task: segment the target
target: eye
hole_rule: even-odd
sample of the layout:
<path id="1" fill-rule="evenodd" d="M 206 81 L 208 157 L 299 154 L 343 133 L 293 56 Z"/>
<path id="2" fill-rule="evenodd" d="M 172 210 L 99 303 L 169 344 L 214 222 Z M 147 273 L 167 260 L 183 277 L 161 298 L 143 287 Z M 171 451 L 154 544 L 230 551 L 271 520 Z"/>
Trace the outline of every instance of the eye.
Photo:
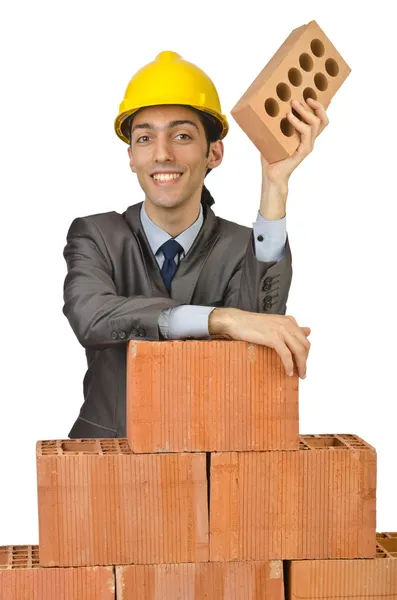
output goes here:
<path id="1" fill-rule="evenodd" d="M 185 136 L 186 137 L 184 138 L 191 139 L 191 136 L 187 134 L 183 133 L 179 134 L 175 137 Z"/>
<path id="2" fill-rule="evenodd" d="M 142 140 L 144 138 L 149 139 L 149 137 L 147 136 L 142 136 L 138 138 L 137 137 L 136 143 L 139 143 L 141 139 Z"/>

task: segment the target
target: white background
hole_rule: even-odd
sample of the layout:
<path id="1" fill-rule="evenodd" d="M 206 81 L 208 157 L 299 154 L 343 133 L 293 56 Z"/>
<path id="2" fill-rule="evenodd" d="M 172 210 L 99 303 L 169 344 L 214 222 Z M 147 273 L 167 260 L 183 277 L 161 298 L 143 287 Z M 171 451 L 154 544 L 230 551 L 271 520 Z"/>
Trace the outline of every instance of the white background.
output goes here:
<path id="1" fill-rule="evenodd" d="M 378 453 L 377 527 L 379 531 L 397 530 L 396 363 L 395 223 L 396 219 L 396 59 L 395 24 L 389 3 L 377 0 L 376 6 L 344 2 L 322 3 L 317 1 L 256 3 L 250 0 L 232 8 L 231 2 L 163 2 L 23 1 L 4 3 L 0 15 L 1 87 L 0 106 L 1 292 L 1 435 L 0 544 L 38 543 L 35 449 L 36 440 L 66 438 L 81 406 L 85 355 L 62 312 L 66 268 L 62 254 L 68 228 L 74 217 L 124 208 L 143 199 L 143 193 L 128 166 L 126 145 L 115 136 L 113 122 L 132 74 L 163 50 L 174 50 L 206 71 L 218 89 L 224 113 L 229 117 L 230 131 L 225 140 L 225 157 L 222 165 L 205 180 L 216 200 L 215 213 L 248 226 L 255 220 L 260 196 L 260 154 L 230 116 L 230 110 L 293 28 L 315 19 L 353 70 L 328 107 L 330 125 L 318 139 L 313 151 L 291 176 L 287 218 L 294 273 L 287 310 L 300 324 L 312 327 L 307 379 L 300 384 L 300 428 L 302 433 L 356 433 L 375 446 Z"/>

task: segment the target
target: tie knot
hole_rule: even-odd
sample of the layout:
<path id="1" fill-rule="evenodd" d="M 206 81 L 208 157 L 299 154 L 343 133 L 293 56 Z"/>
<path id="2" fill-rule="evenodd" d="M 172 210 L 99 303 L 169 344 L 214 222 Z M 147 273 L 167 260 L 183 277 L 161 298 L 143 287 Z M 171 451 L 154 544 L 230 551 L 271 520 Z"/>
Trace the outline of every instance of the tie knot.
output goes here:
<path id="1" fill-rule="evenodd" d="M 175 260 L 176 255 L 183 251 L 183 247 L 174 239 L 169 239 L 168 241 L 163 244 L 160 248 L 164 255 L 165 259 L 171 260 Z"/>

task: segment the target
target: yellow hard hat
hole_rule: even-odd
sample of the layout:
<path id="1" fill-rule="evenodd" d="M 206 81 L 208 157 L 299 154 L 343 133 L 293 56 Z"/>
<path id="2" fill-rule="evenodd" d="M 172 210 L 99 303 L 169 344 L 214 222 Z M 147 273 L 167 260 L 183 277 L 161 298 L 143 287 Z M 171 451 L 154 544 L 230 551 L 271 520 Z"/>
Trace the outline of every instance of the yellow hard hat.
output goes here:
<path id="1" fill-rule="evenodd" d="M 115 130 L 120 139 L 129 144 L 129 132 L 127 127 L 128 117 L 141 108 L 169 104 L 177 104 L 190 106 L 215 118 L 220 127 L 220 139 L 224 138 L 229 130 L 229 126 L 225 115 L 222 114 L 218 93 L 211 79 L 197 66 L 183 59 L 178 53 L 170 51 L 163 51 L 157 55 L 155 60 L 141 68 L 132 78 L 127 87 L 123 101 L 120 106 L 118 115 L 115 121 Z"/>

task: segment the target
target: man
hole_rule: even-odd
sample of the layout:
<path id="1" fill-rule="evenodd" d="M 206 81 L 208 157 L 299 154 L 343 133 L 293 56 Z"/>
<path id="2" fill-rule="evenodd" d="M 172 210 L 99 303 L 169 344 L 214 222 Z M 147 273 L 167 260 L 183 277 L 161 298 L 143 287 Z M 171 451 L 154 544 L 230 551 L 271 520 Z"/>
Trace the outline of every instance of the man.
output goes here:
<path id="1" fill-rule="evenodd" d="M 125 409 L 126 345 L 129 340 L 204 339 L 222 337 L 266 345 L 275 349 L 282 359 L 288 374 L 292 374 L 295 361 L 300 377 L 305 378 L 310 329 L 298 326 L 294 318 L 284 315 L 292 276 L 291 255 L 285 228 L 285 219 L 289 177 L 295 168 L 312 149 L 315 139 L 329 122 L 321 103 L 309 101 L 312 110 L 298 103 L 288 118 L 301 135 L 301 143 L 294 156 L 270 165 L 262 158 L 262 186 L 258 218 L 252 229 L 216 217 L 211 208 L 214 199 L 203 184 L 207 173 L 221 164 L 224 151 L 223 140 L 228 130 L 227 118 L 222 114 L 217 91 L 206 73 L 173 52 L 162 52 L 131 79 L 115 123 L 116 134 L 128 144 L 129 163 L 145 195 L 144 202 L 132 205 L 122 214 L 112 212 L 75 219 L 69 230 L 64 254 L 68 270 L 64 287 L 64 311 L 78 339 L 86 350 L 88 368 L 84 381 L 84 402 L 77 420 L 69 433 L 69 437 L 125 437 Z"/>

